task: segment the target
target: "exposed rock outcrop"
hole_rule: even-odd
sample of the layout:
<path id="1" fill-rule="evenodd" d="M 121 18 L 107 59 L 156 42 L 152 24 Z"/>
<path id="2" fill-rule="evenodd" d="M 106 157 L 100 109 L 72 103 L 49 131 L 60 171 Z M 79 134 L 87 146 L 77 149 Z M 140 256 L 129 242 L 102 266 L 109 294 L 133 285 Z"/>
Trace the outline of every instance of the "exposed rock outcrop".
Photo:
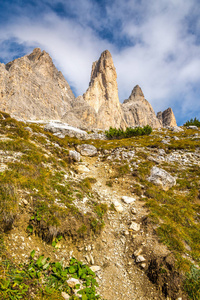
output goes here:
<path id="1" fill-rule="evenodd" d="M 163 127 L 167 127 L 168 126 L 173 127 L 177 126 L 176 120 L 173 112 L 171 108 L 169 108 L 162 112 L 159 112 L 157 113 L 157 117 L 160 121 Z"/>
<path id="2" fill-rule="evenodd" d="M 148 180 L 156 185 L 160 186 L 166 191 L 173 186 L 176 185 L 176 179 L 172 176 L 166 171 L 162 169 L 155 166 L 151 169 L 151 173 L 149 178 L 148 179 Z"/>
<path id="3" fill-rule="evenodd" d="M 122 105 L 122 109 L 124 113 L 125 119 L 128 126 L 142 126 L 149 125 L 153 127 L 154 128 L 162 127 L 161 123 L 157 118 L 153 109 L 149 102 L 145 99 L 143 93 L 141 89 L 137 84 L 132 91 L 132 92 L 130 96 L 127 100 L 126 99 Z"/>
<path id="4" fill-rule="evenodd" d="M 37 48 L 36 47 L 31 54 L 15 60 L 6 64 L 0 64 L 0 85 L 1 89 L 0 98 L 0 110 L 10 113 L 12 116 L 23 119 L 42 119 L 46 120 L 53 119 L 59 119 L 59 121 L 66 111 L 70 110 L 71 105 L 71 101 L 75 99 L 70 87 L 60 71 L 58 71 L 54 65 L 52 60 L 48 53 Z"/>
<path id="5" fill-rule="evenodd" d="M 97 115 L 96 122 L 97 128 L 108 129 L 110 126 L 119 128 L 120 127 L 126 127 L 127 125 L 124 119 L 119 100 L 118 95 L 117 76 L 116 72 L 110 52 L 106 49 L 101 55 L 98 61 L 94 62 L 92 67 L 91 78 L 90 82 L 89 87 L 86 92 L 83 96 L 84 100 L 94 109 Z"/>

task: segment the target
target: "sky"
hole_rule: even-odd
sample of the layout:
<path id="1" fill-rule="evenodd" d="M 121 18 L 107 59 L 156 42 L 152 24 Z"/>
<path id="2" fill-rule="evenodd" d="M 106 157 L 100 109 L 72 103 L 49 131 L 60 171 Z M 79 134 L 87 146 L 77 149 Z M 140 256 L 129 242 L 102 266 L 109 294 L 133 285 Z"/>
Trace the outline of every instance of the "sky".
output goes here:
<path id="1" fill-rule="evenodd" d="M 170 106 L 173 110 L 179 126 L 189 119 L 196 117 L 200 120 L 200 0 L 194 0 L 9 0 L 0 0 L 0 62 L 5 63 L 32 52 L 35 47 L 39 47 L 49 53 L 58 69 L 62 72 L 76 96 L 81 95 L 85 92 L 89 84 L 92 62 L 97 60 L 102 52 L 107 49 L 111 52 L 116 69 L 120 103 L 128 98 L 135 85 L 140 85 L 146 98 L 151 104 L 156 112 L 165 110 Z"/>

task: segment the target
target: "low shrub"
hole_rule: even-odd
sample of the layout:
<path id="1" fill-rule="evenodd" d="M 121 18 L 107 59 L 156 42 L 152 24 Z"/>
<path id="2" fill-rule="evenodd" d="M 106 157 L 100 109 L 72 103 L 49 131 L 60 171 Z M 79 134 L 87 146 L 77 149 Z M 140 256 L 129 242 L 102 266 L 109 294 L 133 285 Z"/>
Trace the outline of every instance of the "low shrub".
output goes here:
<path id="1" fill-rule="evenodd" d="M 190 125 L 200 127 L 200 121 L 195 117 L 194 119 L 192 118 L 185 123 L 184 126 L 192 126 Z"/>
<path id="2" fill-rule="evenodd" d="M 152 130 L 152 128 L 148 125 L 147 125 L 142 128 L 142 127 L 131 128 L 131 127 L 126 128 L 126 130 L 114 128 L 110 127 L 111 128 L 107 131 L 105 131 L 106 136 L 110 139 L 116 139 L 116 138 L 120 139 L 125 138 L 129 138 L 134 136 L 138 136 L 147 135 L 151 134 Z"/>

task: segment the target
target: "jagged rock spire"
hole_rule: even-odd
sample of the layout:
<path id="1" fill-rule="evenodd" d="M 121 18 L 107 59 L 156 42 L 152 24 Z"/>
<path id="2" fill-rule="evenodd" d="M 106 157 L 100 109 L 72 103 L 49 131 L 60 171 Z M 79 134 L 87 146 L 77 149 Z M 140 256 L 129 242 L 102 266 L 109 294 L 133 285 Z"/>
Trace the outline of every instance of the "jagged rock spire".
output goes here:
<path id="1" fill-rule="evenodd" d="M 98 61 L 94 62 L 92 66 L 91 78 L 90 82 L 89 87 L 86 92 L 83 96 L 84 100 L 92 107 L 98 115 L 97 126 L 100 128 L 106 129 L 111 126 L 116 127 L 125 127 L 125 123 L 123 121 L 123 115 L 122 113 L 118 95 L 117 76 L 112 57 L 109 51 L 105 50 L 101 55 Z"/>

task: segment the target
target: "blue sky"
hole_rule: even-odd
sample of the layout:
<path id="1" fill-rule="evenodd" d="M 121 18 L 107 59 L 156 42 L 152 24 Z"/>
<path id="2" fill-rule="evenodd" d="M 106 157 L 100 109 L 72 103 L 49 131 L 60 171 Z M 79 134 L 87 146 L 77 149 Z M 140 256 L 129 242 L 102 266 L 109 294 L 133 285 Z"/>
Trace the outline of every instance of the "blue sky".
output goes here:
<path id="1" fill-rule="evenodd" d="M 187 120 L 195 116 L 200 119 L 200 0 L 83 0 L 10 0 L 0 0 L 0 62 L 6 63 L 16 58 L 31 52 L 36 46 L 49 53 L 58 69 L 62 72 L 77 96 L 84 93 L 89 83 L 92 62 L 98 59 L 102 51 L 108 49 L 112 54 L 118 77 L 119 98 L 121 102 L 128 97 L 136 84 L 140 85 L 146 98 L 152 105 L 155 112 L 172 107 L 179 125 L 183 124 Z"/>

